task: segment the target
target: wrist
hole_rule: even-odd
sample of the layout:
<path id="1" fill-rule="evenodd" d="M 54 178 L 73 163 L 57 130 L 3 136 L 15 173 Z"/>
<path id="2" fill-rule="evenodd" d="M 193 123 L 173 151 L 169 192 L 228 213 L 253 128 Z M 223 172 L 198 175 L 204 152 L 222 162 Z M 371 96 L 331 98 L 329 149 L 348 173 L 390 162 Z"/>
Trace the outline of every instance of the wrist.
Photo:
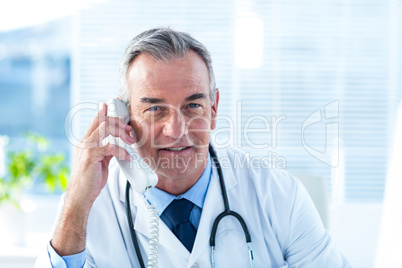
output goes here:
<path id="1" fill-rule="evenodd" d="M 75 220 L 80 223 L 83 223 L 85 218 L 85 224 L 86 222 L 93 204 L 86 201 L 69 200 L 66 198 L 61 216 L 66 219 L 73 220 Z"/>
<path id="2" fill-rule="evenodd" d="M 67 190 L 64 203 L 64 207 L 63 210 L 64 210 L 69 214 L 76 214 L 80 216 L 88 216 L 89 213 L 95 200 L 88 198 L 89 194 L 84 194 L 78 191 L 71 191 Z"/>
<path id="3" fill-rule="evenodd" d="M 50 243 L 53 248 L 59 256 L 64 256 L 73 255 L 82 252 L 85 248 L 86 243 L 86 239 L 87 223 L 90 209 L 82 206 L 78 206 L 68 205 L 65 203 L 56 229 L 52 239 Z"/>

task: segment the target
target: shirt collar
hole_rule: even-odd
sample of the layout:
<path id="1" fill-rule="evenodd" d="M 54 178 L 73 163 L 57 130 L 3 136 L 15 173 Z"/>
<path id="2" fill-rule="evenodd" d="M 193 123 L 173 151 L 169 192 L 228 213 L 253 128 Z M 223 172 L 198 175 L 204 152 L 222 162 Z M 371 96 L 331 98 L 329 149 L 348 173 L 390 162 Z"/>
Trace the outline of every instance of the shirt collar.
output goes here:
<path id="1" fill-rule="evenodd" d="M 184 198 L 190 201 L 202 209 L 208 187 L 210 180 L 212 172 L 212 168 L 211 163 L 210 156 L 208 156 L 207 164 L 201 176 L 198 180 L 188 191 L 181 195 L 177 196 L 177 197 L 157 188 L 153 188 L 149 190 L 146 194 L 148 200 L 151 204 L 155 204 L 158 211 L 159 217 L 166 208 L 173 200 L 178 199 Z"/>

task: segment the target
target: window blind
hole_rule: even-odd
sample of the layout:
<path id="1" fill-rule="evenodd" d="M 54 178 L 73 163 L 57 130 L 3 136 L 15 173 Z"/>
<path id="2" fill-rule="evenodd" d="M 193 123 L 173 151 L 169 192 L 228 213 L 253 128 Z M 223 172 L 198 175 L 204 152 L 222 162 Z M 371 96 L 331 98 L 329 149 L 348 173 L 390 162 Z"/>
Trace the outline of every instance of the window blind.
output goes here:
<path id="1" fill-rule="evenodd" d="M 100 3 L 80 12 L 74 17 L 72 65 L 73 84 L 71 101 L 75 107 L 72 113 L 72 131 L 69 135 L 80 139 L 96 112 L 98 100 L 106 101 L 118 93 L 118 64 L 124 48 L 135 35 L 148 28 L 158 26 L 170 26 L 175 29 L 188 32 L 207 46 L 211 53 L 220 97 L 218 128 L 212 136 L 223 143 L 233 139 L 231 145 L 242 148 L 270 162 L 273 168 L 285 168 L 292 173 L 304 173 L 322 176 L 327 180 L 333 202 L 356 201 L 382 201 L 388 156 L 398 100 L 402 99 L 401 80 L 401 69 L 402 57 L 398 51 L 401 38 L 401 2 L 396 0 L 377 1 L 373 0 L 327 1 L 312 0 L 216 1 L 152 1 L 118 0 Z M 230 122 L 226 119 L 230 117 L 237 126 L 229 133 Z M 246 136 L 243 129 L 246 125 L 250 131 Z"/>

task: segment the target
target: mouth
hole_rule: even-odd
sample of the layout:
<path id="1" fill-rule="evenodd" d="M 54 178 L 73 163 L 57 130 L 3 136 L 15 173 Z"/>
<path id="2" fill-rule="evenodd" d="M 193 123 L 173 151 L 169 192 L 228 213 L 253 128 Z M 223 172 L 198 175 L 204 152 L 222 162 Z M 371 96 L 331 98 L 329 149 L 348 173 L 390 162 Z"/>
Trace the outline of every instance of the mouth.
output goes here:
<path id="1" fill-rule="evenodd" d="M 182 147 L 176 147 L 164 148 L 160 150 L 171 152 L 179 152 L 184 151 L 192 147 L 190 146 L 186 146 Z"/>

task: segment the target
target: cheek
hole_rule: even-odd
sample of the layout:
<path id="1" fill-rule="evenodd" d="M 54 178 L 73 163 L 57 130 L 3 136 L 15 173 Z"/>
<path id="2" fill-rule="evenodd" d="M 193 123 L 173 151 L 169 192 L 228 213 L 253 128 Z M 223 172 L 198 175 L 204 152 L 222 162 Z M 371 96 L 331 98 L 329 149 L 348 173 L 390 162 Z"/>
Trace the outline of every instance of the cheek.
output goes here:
<path id="1" fill-rule="evenodd" d="M 187 123 L 189 133 L 193 134 L 195 136 L 202 136 L 209 135 L 210 132 L 211 122 L 210 118 L 206 116 L 199 117 L 195 118 L 191 118 Z"/>
<path id="2" fill-rule="evenodd" d="M 148 123 L 140 117 L 136 117 L 131 121 L 131 125 L 133 128 L 134 136 L 135 141 L 136 139 L 136 146 L 140 148 L 150 142 L 150 140 L 152 129 Z"/>

